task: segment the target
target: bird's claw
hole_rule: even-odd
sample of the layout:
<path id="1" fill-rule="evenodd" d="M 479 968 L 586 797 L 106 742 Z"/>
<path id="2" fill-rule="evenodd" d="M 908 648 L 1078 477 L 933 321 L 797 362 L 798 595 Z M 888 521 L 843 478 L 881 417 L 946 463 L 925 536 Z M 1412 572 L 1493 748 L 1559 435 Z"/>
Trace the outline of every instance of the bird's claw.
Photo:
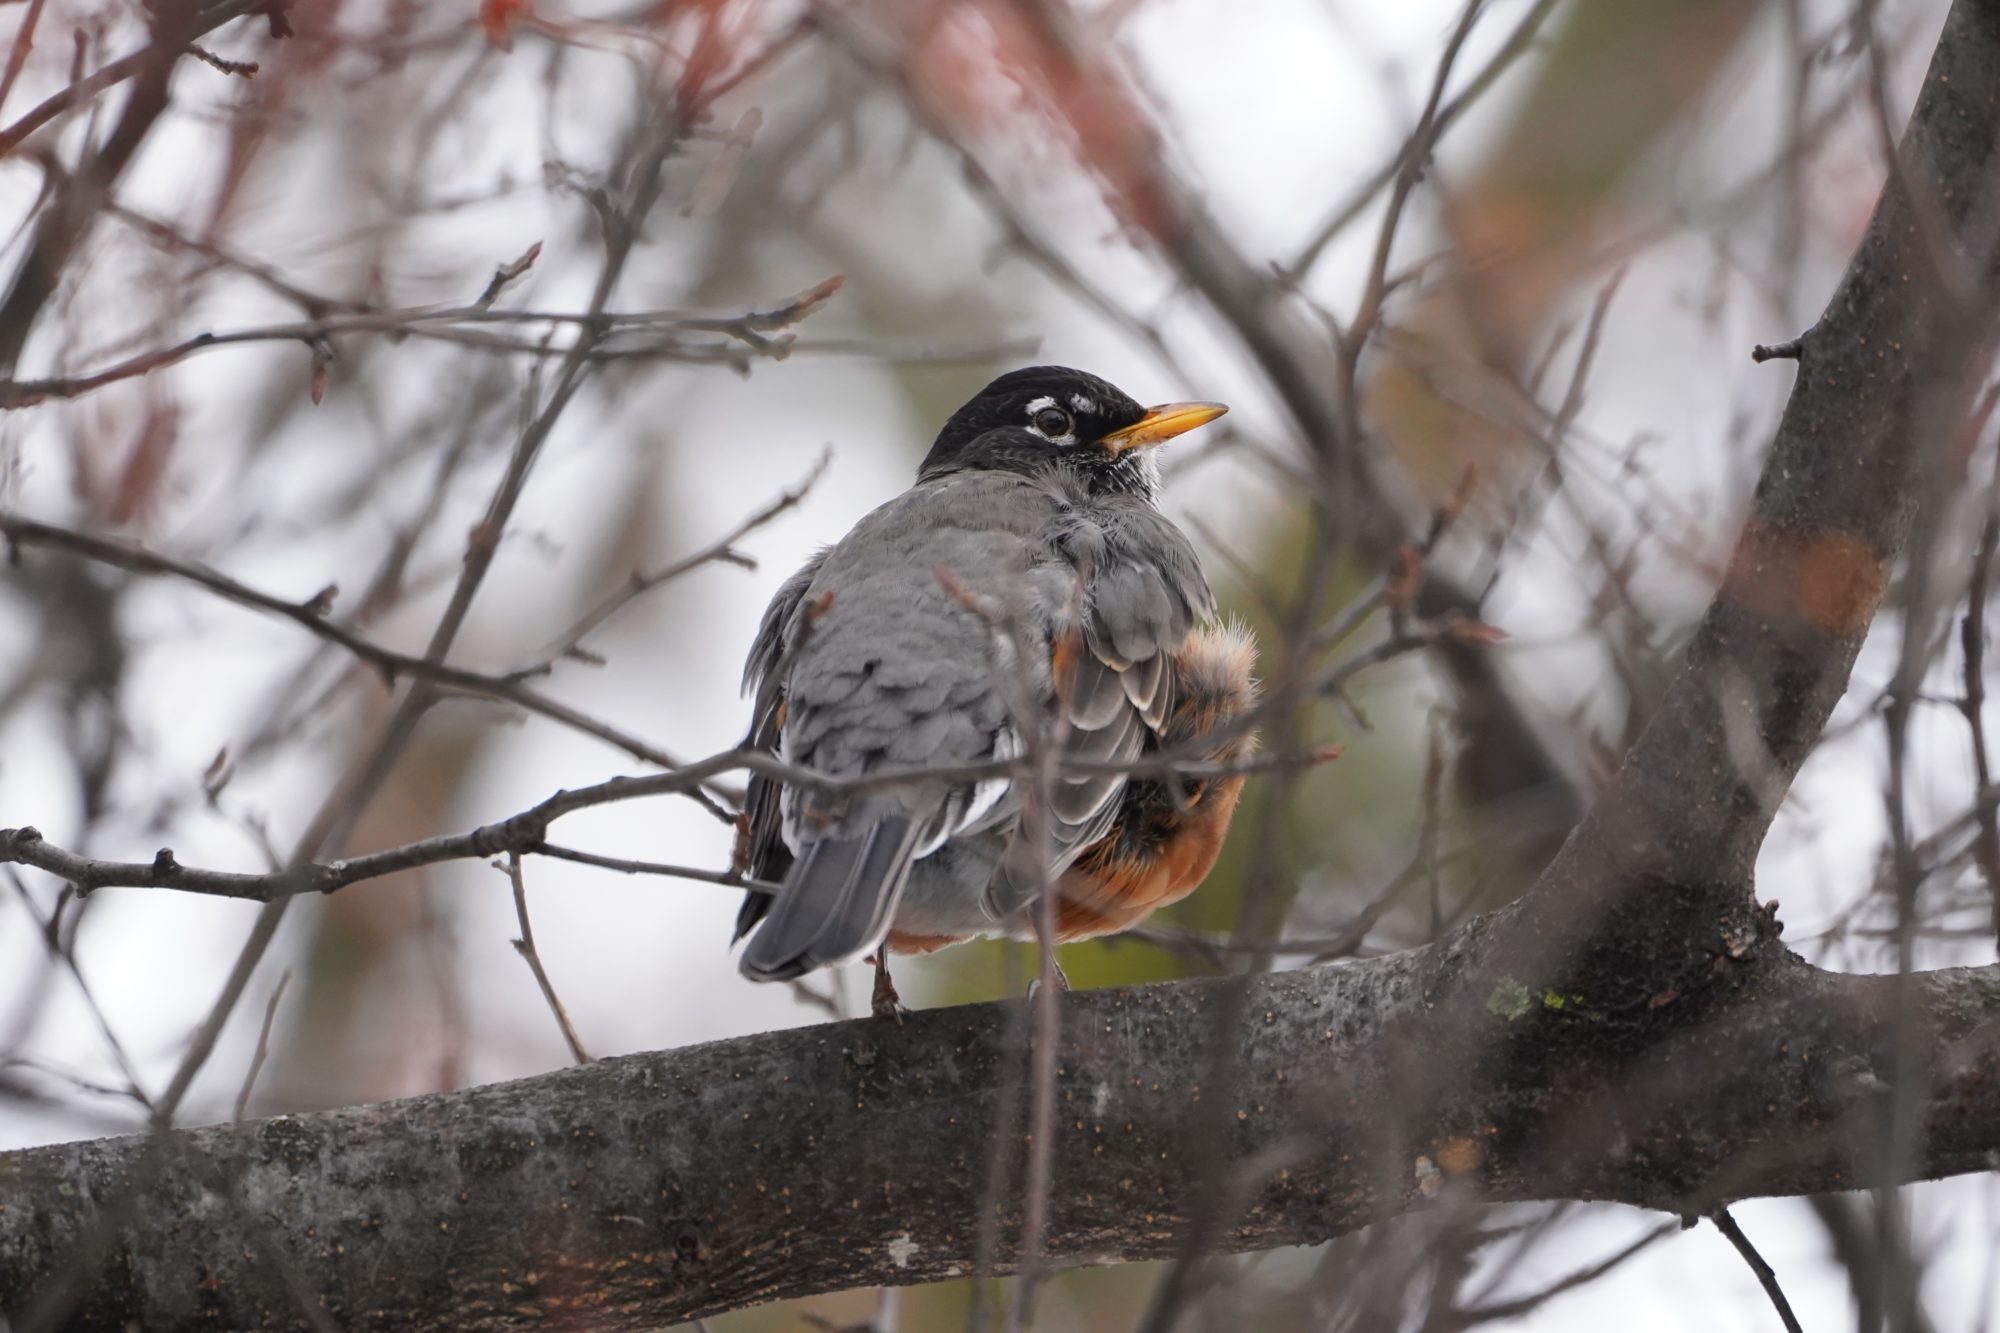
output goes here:
<path id="1" fill-rule="evenodd" d="M 878 955 L 871 998 L 871 1012 L 875 1018 L 892 1020 L 900 1025 L 911 1011 L 901 1003 L 899 994 L 890 978 L 887 968 Z"/>

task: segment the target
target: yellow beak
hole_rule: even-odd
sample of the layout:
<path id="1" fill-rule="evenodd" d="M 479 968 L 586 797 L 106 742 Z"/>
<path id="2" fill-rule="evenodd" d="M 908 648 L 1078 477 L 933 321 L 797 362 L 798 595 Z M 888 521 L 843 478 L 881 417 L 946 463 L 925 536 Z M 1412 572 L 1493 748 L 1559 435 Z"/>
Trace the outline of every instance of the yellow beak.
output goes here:
<path id="1" fill-rule="evenodd" d="M 1156 446 L 1219 417 L 1229 410 L 1223 404 L 1211 402 L 1180 402 L 1151 407 L 1138 422 L 1103 436 L 1097 443 L 1114 455 L 1136 449 Z"/>

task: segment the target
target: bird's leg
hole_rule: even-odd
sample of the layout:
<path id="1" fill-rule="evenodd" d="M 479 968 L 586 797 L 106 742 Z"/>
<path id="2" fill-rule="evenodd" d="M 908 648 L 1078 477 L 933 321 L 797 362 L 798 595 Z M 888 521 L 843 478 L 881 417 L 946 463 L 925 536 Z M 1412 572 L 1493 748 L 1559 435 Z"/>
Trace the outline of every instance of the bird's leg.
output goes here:
<path id="1" fill-rule="evenodd" d="M 871 1001 L 871 1011 L 877 1019 L 892 1019 L 899 1024 L 910 1011 L 901 1003 L 899 995 L 890 977 L 886 961 L 887 949 L 886 944 L 879 947 L 872 956 L 875 972 Z"/>
<path id="2" fill-rule="evenodd" d="M 1054 984 L 1058 993 L 1066 994 L 1071 992 L 1073 988 L 1059 961 L 1051 959 Z M 1027 992 L 1027 997 L 1031 1002 L 1037 994 L 1041 983 L 1040 977 L 1031 979 Z"/>
<path id="3" fill-rule="evenodd" d="M 1056 953 L 1053 942 L 1047 940 L 1043 934 L 1039 918 L 1035 924 L 1035 937 L 1039 947 L 1038 953 L 1046 949 L 1046 959 L 1057 992 L 1065 995 L 1073 989 Z M 1026 993 L 1031 1002 L 1037 994 L 1041 979 L 1039 975 L 1031 980 Z"/>

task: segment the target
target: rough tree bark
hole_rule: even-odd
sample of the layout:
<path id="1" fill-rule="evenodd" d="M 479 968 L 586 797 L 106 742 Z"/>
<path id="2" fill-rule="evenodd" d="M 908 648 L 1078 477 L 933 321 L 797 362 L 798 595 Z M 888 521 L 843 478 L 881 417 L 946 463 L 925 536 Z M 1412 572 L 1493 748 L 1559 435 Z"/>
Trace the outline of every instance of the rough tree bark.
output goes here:
<path id="1" fill-rule="evenodd" d="M 1926 468 L 1942 467 L 1993 326 L 1992 252 L 2000 218 L 2000 0 L 1956 0 L 1878 213 L 1825 315 L 1803 341 L 1798 378 L 1736 555 L 1673 689 L 1613 783 L 1529 896 L 1434 946 L 1358 964 L 1065 998 L 1048 1258 L 1059 1265 L 1115 1263 L 1175 1252 L 1209 1154 L 1224 1152 L 1237 1186 L 1220 1244 L 1236 1250 L 1321 1240 L 1457 1191 L 1488 1200 L 1596 1198 L 1691 1214 L 1741 1196 L 1817 1192 L 2000 1167 L 2000 967 L 1885 978 L 1830 975 L 1791 957 L 1752 891 L 1753 860 L 1778 803 L 1837 700 L 1908 530 Z M 337 1112 L 0 1154 L 0 1306 L 22 1327 L 167 1326 L 202 1319 L 229 1326 L 649 1327 L 780 1297 L 968 1273 L 986 1211 L 1001 1212 L 1000 1272 L 1012 1269 L 1019 1200 L 983 1197 L 991 1145 L 1024 1138 L 1026 1118 L 1000 1123 L 1003 1089 L 1022 1067 L 1007 1004 L 919 1013 L 902 1027 L 862 1020 L 608 1061 L 509 1084 Z M 1920 1126 L 1906 1154 L 1879 1151 L 1901 1077 Z M 1213 1141 L 1214 1101 L 1227 1107 L 1228 1142 Z M 1205 1086 L 1212 1068 L 1240 1070 L 1235 1086 Z M 1241 1061 L 1214 1061 L 1218 1039 L 1242 1049 Z M 1217 1011 L 1241 1014 L 1241 1030 L 1218 1031 Z"/>
<path id="2" fill-rule="evenodd" d="M 917 1013 L 904 1026 L 861 1020 L 619 1059 L 466 1092 L 142 1139 L 87 1142 L 12 1154 L 1 1168 L 0 1283 L 20 1327 L 39 1327 L 28 1298 L 66 1282 L 79 1327 L 304 1326 L 301 1296 L 338 1326 L 474 1329 L 543 1325 L 637 1330 L 782 1297 L 874 1284 L 929 1281 L 972 1271 L 991 1143 L 1024 1127 L 995 1123 L 1003 1084 L 1019 1072 L 1005 1005 Z M 1279 974 L 1253 982 L 1241 1088 L 1209 1089 L 1211 1014 L 1228 980 L 1073 995 L 1065 1006 L 1049 1253 L 1066 1265 L 1167 1257 L 1177 1246 L 1210 1132 L 1202 1101 L 1227 1097 L 1245 1210 L 1222 1235 L 1229 1250 L 1316 1242 L 1402 1211 L 1440 1185 L 1497 1201 L 1586 1197 L 1696 1214 L 1727 1198 L 1846 1188 L 1888 1073 L 1895 979 L 1832 977 L 1761 946 L 1731 971 L 1728 1000 L 1701 1005 L 1701 1022 L 1662 1020 L 1656 1033 L 1566 996 L 1559 1010 L 1515 979 L 1470 996 L 1463 941 L 1364 963 Z M 2000 1149 L 2000 971 L 1931 974 L 1921 984 L 1929 1132 L 1918 1175 L 1985 1169 Z M 1458 1046 L 1494 1053 L 1429 1110 L 1416 1110 Z M 1017 1199 L 1000 1203 L 1005 1238 L 1019 1222 Z M 1446 991 L 1460 1002 L 1429 1011 L 1425 997 Z"/>

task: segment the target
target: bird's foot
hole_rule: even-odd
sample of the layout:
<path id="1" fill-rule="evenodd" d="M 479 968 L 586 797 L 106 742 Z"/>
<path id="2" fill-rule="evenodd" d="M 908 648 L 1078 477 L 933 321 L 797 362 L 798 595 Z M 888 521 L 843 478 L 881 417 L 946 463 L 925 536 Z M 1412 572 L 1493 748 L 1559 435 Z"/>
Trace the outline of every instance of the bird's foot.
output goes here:
<path id="1" fill-rule="evenodd" d="M 900 1025 L 911 1011 L 903 1005 L 886 967 L 885 950 L 878 950 L 874 957 L 875 975 L 871 998 L 871 1010 L 874 1018 L 892 1020 Z"/>

